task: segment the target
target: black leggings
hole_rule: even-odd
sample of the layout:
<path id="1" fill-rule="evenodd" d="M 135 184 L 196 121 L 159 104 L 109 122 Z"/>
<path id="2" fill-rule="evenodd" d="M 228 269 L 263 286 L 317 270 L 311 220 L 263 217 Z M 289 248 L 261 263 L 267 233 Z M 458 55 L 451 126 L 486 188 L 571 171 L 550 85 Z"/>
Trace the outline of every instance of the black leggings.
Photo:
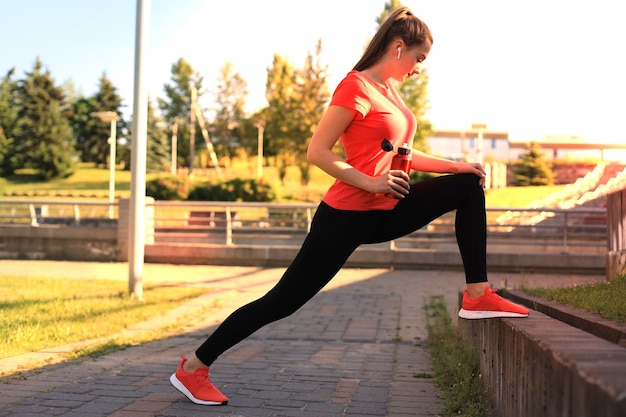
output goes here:
<path id="1" fill-rule="evenodd" d="M 231 314 L 197 350 L 196 355 L 204 364 L 209 365 L 221 354 L 265 325 L 292 314 L 322 289 L 336 274 L 359 245 L 363 244 L 384 242 L 401 237 L 419 229 L 445 213 L 456 210 L 455 228 L 457 241 L 463 261 L 467 283 L 487 282 L 486 269 L 486 222 L 484 192 L 478 181 L 478 177 L 472 174 L 461 174 L 437 177 L 413 184 L 409 195 L 390 210 L 355 211 L 334 209 L 322 202 L 315 213 L 310 231 L 296 257 L 275 287 L 262 297 L 240 308 Z"/>

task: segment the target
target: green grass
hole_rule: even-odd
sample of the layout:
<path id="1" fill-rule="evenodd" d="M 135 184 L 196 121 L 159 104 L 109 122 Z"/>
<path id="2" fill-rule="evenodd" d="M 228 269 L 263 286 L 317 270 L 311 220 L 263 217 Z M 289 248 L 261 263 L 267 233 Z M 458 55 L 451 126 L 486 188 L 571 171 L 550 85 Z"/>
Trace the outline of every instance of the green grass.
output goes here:
<path id="1" fill-rule="evenodd" d="M 428 347 L 433 361 L 433 374 L 435 382 L 442 392 L 445 406 L 445 416 L 484 417 L 490 415 L 491 411 L 485 386 L 481 376 L 478 347 L 464 338 L 458 327 L 453 325 L 442 296 L 434 296 L 425 307 L 427 315 Z"/>
<path id="2" fill-rule="evenodd" d="M 525 208 L 532 202 L 543 199 L 552 193 L 561 191 L 566 185 L 558 185 L 554 186 L 510 187 L 498 189 L 485 190 L 486 206 L 492 208 Z"/>
<path id="3" fill-rule="evenodd" d="M 65 279 L 7 276 L 0 275 L 0 292 L 2 296 L 0 303 L 0 358 L 8 357 L 52 347 L 116 334 L 133 325 L 157 316 L 207 291 L 198 288 L 182 287 L 152 287 L 148 286 L 144 288 L 146 301 L 140 302 L 129 299 L 126 282 L 107 280 L 79 279 L 71 280 Z"/>
<path id="4" fill-rule="evenodd" d="M 57 179 L 45 182 L 37 181 L 31 171 L 23 170 L 9 178 L 0 178 L 0 195 L 21 197 L 28 196 L 59 197 L 108 198 L 109 172 L 108 168 L 96 168 L 91 164 L 79 164 L 75 174 L 66 179 Z M 308 202 L 319 202 L 334 179 L 316 167 L 311 168 L 311 180 L 306 187 L 301 186 L 299 172 L 296 167 L 289 167 L 284 183 L 280 184 L 277 169 L 273 167 L 264 167 L 263 171 L 264 179 L 278 187 L 281 201 Z M 553 192 L 561 190 L 564 186 L 531 187 L 511 187 L 500 189 L 486 190 L 486 201 L 487 207 L 499 208 L 504 207 L 522 208 L 534 201 L 541 199 Z M 256 170 L 243 163 L 236 163 L 223 169 L 224 178 L 253 178 L 256 174 Z M 128 197 L 130 186 L 131 172 L 117 169 L 115 173 L 115 195 Z M 215 172 L 211 169 L 195 169 L 194 174 L 195 178 L 215 178 Z M 148 174 L 147 179 L 152 178 L 158 174 Z"/>
<path id="5" fill-rule="evenodd" d="M 89 164 L 81 164 L 73 175 L 67 178 L 61 178 L 48 181 L 39 181 L 31 170 L 20 170 L 10 177 L 0 179 L 0 193 L 7 197 L 15 196 L 20 198 L 37 196 L 48 197 L 100 198 L 104 199 L 108 198 L 109 182 L 110 171 L 105 168 L 96 168 Z M 131 171 L 115 170 L 115 193 L 116 197 L 129 195 L 131 176 Z"/>
<path id="6" fill-rule="evenodd" d="M 599 315 L 602 317 L 616 322 L 622 324 L 626 324 L 626 280 L 626 276 L 623 276 L 610 281 L 563 288 L 521 288 L 526 293 L 544 299 L 570 306 L 575 308 Z"/>

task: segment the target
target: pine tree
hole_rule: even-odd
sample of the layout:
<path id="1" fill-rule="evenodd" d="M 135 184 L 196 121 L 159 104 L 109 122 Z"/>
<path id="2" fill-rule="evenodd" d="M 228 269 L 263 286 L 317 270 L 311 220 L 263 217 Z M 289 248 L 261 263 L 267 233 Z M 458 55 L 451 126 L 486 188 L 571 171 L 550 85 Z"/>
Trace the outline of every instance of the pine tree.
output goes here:
<path id="1" fill-rule="evenodd" d="M 14 146 L 14 141 L 13 137 L 15 132 L 15 127 L 17 119 L 17 112 L 15 100 L 16 82 L 11 79 L 15 71 L 11 69 L 0 82 L 0 177 L 4 177 L 12 174 L 15 167 L 11 163 L 10 155 L 15 155 Z"/>
<path id="2" fill-rule="evenodd" d="M 113 112 L 119 115 L 121 120 L 117 122 L 117 130 L 122 131 L 126 128 L 126 124 L 122 119 L 121 109 L 122 105 L 122 100 L 115 87 L 104 73 L 99 81 L 99 88 L 96 94 L 91 97 L 78 99 L 73 104 L 72 126 L 76 140 L 76 149 L 80 156 L 82 162 L 92 162 L 97 166 L 106 167 L 110 154 L 110 145 L 108 141 L 110 136 L 110 122 L 104 122 L 92 114 L 98 112 Z"/>
<path id="3" fill-rule="evenodd" d="M 552 170 L 545 157 L 545 154 L 541 150 L 540 145 L 536 142 L 530 142 L 527 153 L 521 155 L 520 160 L 516 165 L 514 170 L 515 172 L 516 185 L 521 186 L 531 186 L 552 185 L 554 182 Z"/>
<path id="4" fill-rule="evenodd" d="M 30 168 L 35 170 L 40 178 L 47 180 L 52 178 L 69 176 L 73 171 L 73 153 L 72 132 L 67 117 L 69 111 L 64 94 L 61 88 L 55 86 L 55 83 L 48 70 L 44 71 L 41 61 L 37 59 L 31 72 L 26 74 L 26 78 L 18 82 L 16 93 L 16 99 L 18 107 L 14 152 L 11 156 L 13 169 L 22 168 Z"/>
<path id="5" fill-rule="evenodd" d="M 156 115 L 154 106 L 149 101 L 148 106 L 147 144 L 147 153 L 146 168 L 148 172 L 160 172 L 165 170 L 170 161 L 169 144 L 168 132 L 162 119 Z"/>
<path id="6" fill-rule="evenodd" d="M 190 133 L 189 124 L 191 112 L 191 93 L 193 88 L 197 89 L 199 99 L 202 95 L 202 86 L 203 78 L 199 73 L 195 72 L 193 68 L 184 58 L 180 58 L 177 62 L 172 65 L 171 72 L 171 84 L 165 84 L 164 87 L 166 98 L 157 98 L 158 106 L 168 126 L 172 126 L 178 120 L 177 165 L 190 166 L 190 147 Z M 194 143 L 199 143 L 202 138 L 200 130 L 196 129 L 196 134 L 194 138 Z"/>
<path id="7" fill-rule="evenodd" d="M 99 124 L 93 115 L 93 113 L 97 112 L 98 106 L 93 96 L 91 97 L 78 97 L 72 104 L 73 112 L 70 121 L 74 135 L 75 145 L 75 149 L 79 157 L 82 162 L 95 162 L 91 155 L 96 152 L 91 152 L 88 145 L 91 141 L 92 136 L 108 137 L 109 133 L 104 134 L 107 136 L 102 136 L 104 131 L 100 122 Z"/>

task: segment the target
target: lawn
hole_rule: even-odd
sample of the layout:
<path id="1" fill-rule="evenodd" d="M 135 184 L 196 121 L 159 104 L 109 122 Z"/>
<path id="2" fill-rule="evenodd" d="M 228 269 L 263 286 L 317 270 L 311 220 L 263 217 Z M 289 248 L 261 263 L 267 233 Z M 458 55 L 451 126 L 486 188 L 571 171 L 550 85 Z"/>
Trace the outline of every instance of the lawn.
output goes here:
<path id="1" fill-rule="evenodd" d="M 89 164 L 80 164 L 74 175 L 64 179 L 57 179 L 46 182 L 37 181 L 27 169 L 7 179 L 0 178 L 0 194 L 3 198 L 12 197 L 36 196 L 50 198 L 62 197 L 93 198 L 105 201 L 108 197 L 109 177 L 109 170 L 105 168 L 96 168 Z M 281 202 L 319 202 L 333 181 L 331 177 L 316 167 L 311 167 L 311 180 L 307 186 L 302 186 L 297 167 L 289 167 L 284 182 L 280 183 L 276 167 L 264 167 L 263 178 L 276 187 Z M 499 208 L 505 207 L 522 208 L 527 206 L 532 202 L 544 198 L 551 193 L 562 189 L 564 185 L 539 187 L 511 187 L 500 189 L 486 190 L 486 207 Z M 115 174 L 115 195 L 125 197 L 129 195 L 131 172 L 118 169 Z M 229 179 L 238 177 L 245 178 L 253 177 L 256 171 L 243 164 L 238 164 L 223 169 L 224 178 Z M 213 169 L 195 169 L 194 174 L 195 180 L 215 179 L 216 175 Z M 158 174 L 147 174 L 147 180 L 154 178 Z"/>
<path id="2" fill-rule="evenodd" d="M 565 288 L 522 288 L 522 291 L 534 296 L 566 305 L 598 315 L 621 324 L 626 324 L 626 286 L 626 276 L 623 276 L 610 281 Z"/>
<path id="3" fill-rule="evenodd" d="M 0 359 L 38 350 L 115 334 L 145 320 L 156 317 L 187 301 L 200 295 L 208 290 L 188 287 L 144 287 L 145 301 L 140 302 L 131 299 L 128 294 L 126 282 L 110 280 L 42 278 L 0 275 L 0 292 L 2 296 L 0 303 Z"/>

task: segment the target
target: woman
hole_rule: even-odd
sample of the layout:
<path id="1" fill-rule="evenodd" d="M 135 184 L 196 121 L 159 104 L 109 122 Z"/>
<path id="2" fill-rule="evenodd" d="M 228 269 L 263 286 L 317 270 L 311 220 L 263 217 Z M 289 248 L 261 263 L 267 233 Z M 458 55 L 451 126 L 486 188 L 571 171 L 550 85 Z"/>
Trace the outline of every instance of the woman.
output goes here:
<path id="1" fill-rule="evenodd" d="M 413 232 L 445 213 L 456 210 L 456 235 L 464 266 L 467 284 L 459 316 L 470 319 L 494 317 L 525 317 L 529 313 L 526 309 L 501 298 L 488 286 L 486 270 L 486 222 L 483 186 L 485 171 L 479 163 L 455 162 L 430 156 L 414 150 L 411 166 L 414 170 L 449 174 L 410 185 L 407 172 L 389 169 L 393 153 L 381 149 L 381 141 L 387 137 L 396 150 L 404 143 L 411 144 L 416 128 L 416 119 L 395 90 L 391 80 L 401 82 L 420 73 L 420 65 L 428 56 L 433 40 L 429 28 L 405 7 L 400 7 L 382 24 L 361 59 L 335 90 L 330 104 L 311 139 L 307 156 L 309 161 L 336 178 L 317 210 L 308 235 L 300 251 L 277 285 L 264 296 L 232 313 L 188 360 L 183 356 L 176 372 L 169 380 L 194 403 L 209 405 L 227 404 L 228 399 L 213 386 L 208 378 L 208 368 L 218 356 L 265 325 L 290 315 L 321 290 L 335 275 L 358 245 L 392 240 Z M 331 150 L 339 139 L 347 154 L 345 160 Z"/>

